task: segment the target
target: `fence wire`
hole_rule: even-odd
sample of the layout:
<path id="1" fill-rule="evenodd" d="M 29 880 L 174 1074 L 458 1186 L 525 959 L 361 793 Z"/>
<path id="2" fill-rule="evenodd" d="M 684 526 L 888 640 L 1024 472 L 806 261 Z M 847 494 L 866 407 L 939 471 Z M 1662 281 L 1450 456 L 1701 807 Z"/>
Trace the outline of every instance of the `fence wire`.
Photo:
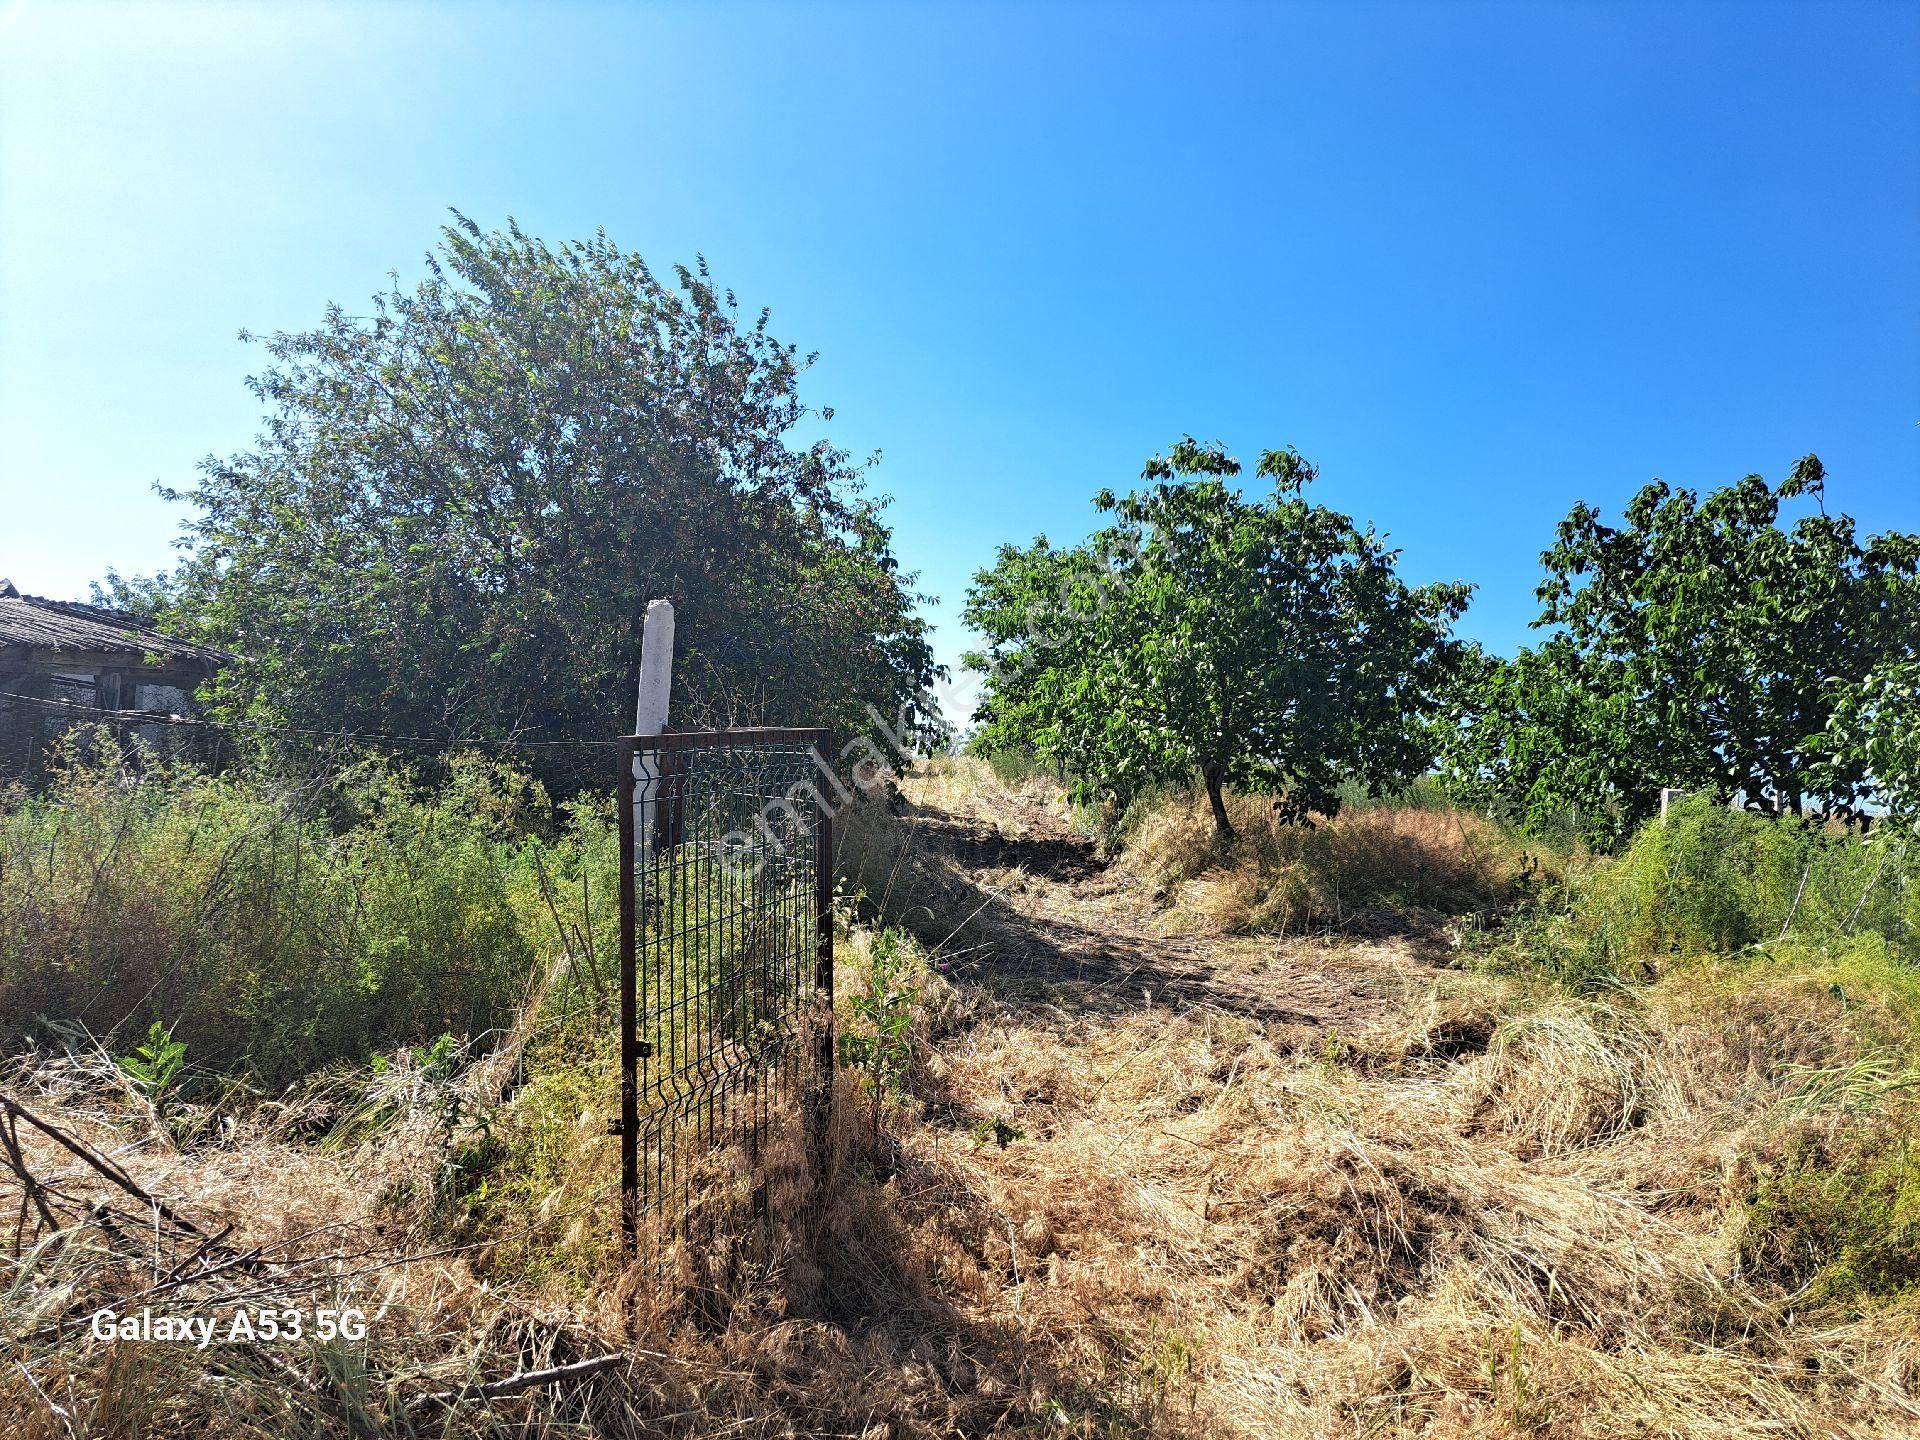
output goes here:
<path id="1" fill-rule="evenodd" d="M 339 768 L 370 755 L 387 754 L 428 769 L 456 754 L 473 752 L 492 755 L 535 770 L 552 765 L 556 755 L 583 757 L 577 762 L 597 787 L 606 756 L 618 748 L 619 740 L 401 735 L 347 728 L 322 728 L 249 721 L 219 720 L 162 711 L 112 709 L 58 695 L 36 695 L 0 689 L 0 786 L 15 784 L 34 792 L 45 788 L 63 764 L 105 760 L 110 746 L 118 763 L 136 770 L 156 765 L 183 764 L 213 772 L 238 763 L 261 760 L 314 773 Z"/>

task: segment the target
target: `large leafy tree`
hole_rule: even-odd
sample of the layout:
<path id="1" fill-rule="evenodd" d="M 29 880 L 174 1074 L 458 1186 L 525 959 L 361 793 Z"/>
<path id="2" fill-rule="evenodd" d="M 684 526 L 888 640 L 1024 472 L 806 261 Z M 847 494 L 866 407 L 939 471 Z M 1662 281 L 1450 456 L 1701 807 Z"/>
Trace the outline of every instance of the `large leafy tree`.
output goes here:
<path id="1" fill-rule="evenodd" d="M 1292 449 L 1264 453 L 1257 471 L 1273 485 L 1267 498 L 1249 500 L 1229 483 L 1241 466 L 1221 451 L 1186 440 L 1146 466 L 1144 486 L 1123 497 L 1104 491 L 1095 502 L 1114 522 L 1077 548 L 1003 546 L 994 567 L 977 575 L 965 614 L 986 642 L 968 663 L 986 674 L 980 743 L 1028 747 L 1068 769 L 1082 798 L 1124 798 L 1155 782 L 1201 780 L 1221 838 L 1234 833 L 1222 794 L 1228 785 L 1276 794 L 1276 806 L 1292 821 L 1337 810 L 1340 782 L 1355 779 L 1378 788 L 1418 772 L 1429 761 L 1419 731 L 1463 651 L 1448 631 L 1468 598 L 1465 584 L 1408 588 L 1396 572 L 1396 552 L 1347 517 L 1305 498 L 1316 471 Z"/>
<path id="2" fill-rule="evenodd" d="M 1866 761 L 1857 750 L 1833 742 L 1835 701 L 1887 659 L 1914 652 L 1920 605 L 1913 578 L 1920 563 L 1920 537 L 1897 533 L 1861 538 L 1851 517 L 1826 513 L 1824 470 L 1808 455 L 1776 486 L 1755 475 L 1705 495 L 1655 481 L 1633 497 L 1620 526 L 1606 524 L 1592 506 L 1576 506 L 1545 553 L 1539 626 L 1553 632 L 1543 645 L 1481 668 L 1463 722 L 1447 737 L 1447 759 L 1455 787 L 1472 798 L 1507 804 L 1538 822 L 1557 812 L 1577 810 L 1591 839 L 1615 841 L 1654 811 L 1663 785 L 1704 791 L 1773 814 L 1855 814 L 1872 791 Z M 1812 502 L 1814 511 L 1783 527 L 1781 509 L 1790 501 Z"/>
<path id="3" fill-rule="evenodd" d="M 1889 827 L 1910 836 L 1920 835 L 1920 656 L 1910 651 L 1906 656 L 1886 660 L 1856 684 L 1841 687 L 1830 726 L 1835 752 L 1841 763 L 1857 767 L 1869 776 L 1881 816 Z"/>
<path id="4" fill-rule="evenodd" d="M 662 595 L 678 606 L 675 723 L 860 723 L 867 702 L 926 723 L 917 702 L 936 670 L 877 503 L 863 492 L 863 466 L 827 442 L 796 439 L 811 417 L 796 388 L 808 359 L 768 334 L 766 312 L 747 320 L 702 266 L 664 281 L 605 237 L 553 247 L 510 228 L 489 234 L 465 219 L 447 228 L 422 284 L 377 295 L 366 317 L 331 308 L 319 328 L 266 340 L 272 365 L 250 383 L 267 412 L 254 449 L 204 463 L 198 484 L 182 495 L 197 511 L 184 528 L 188 558 L 161 601 L 173 616 L 246 659 L 220 676 L 215 698 L 224 711 L 323 727 L 462 738 L 605 738 L 629 726 L 644 603 Z"/>

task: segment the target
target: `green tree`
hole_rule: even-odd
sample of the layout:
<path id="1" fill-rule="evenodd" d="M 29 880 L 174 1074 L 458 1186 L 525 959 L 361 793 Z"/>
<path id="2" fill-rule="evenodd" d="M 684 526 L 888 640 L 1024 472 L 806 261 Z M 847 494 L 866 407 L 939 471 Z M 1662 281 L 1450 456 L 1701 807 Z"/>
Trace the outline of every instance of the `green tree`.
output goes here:
<path id="1" fill-rule="evenodd" d="M 1222 793 L 1228 785 L 1277 795 L 1276 807 L 1291 821 L 1337 810 L 1339 783 L 1355 779 L 1377 788 L 1403 780 L 1428 764 L 1419 723 L 1433 708 L 1463 650 L 1448 634 L 1469 593 L 1462 583 L 1410 588 L 1396 575 L 1396 552 L 1347 517 L 1305 498 L 1317 471 L 1291 449 L 1263 453 L 1257 473 L 1273 482 L 1270 497 L 1250 501 L 1228 483 L 1239 462 L 1188 438 L 1145 467 L 1145 486 L 1122 498 L 1105 491 L 1095 501 L 1114 521 L 1081 546 L 1058 551 L 1041 538 L 1027 549 L 1007 545 L 971 588 L 965 616 L 985 640 L 967 664 L 985 672 L 981 744 L 1027 747 L 1068 769 L 1080 799 L 1125 798 L 1151 784 L 1201 779 L 1221 838 L 1234 835 Z"/>
<path id="2" fill-rule="evenodd" d="M 1830 724 L 1835 752 L 1843 766 L 1858 768 L 1868 776 L 1887 823 L 1904 832 L 1920 831 L 1920 659 L 1910 655 L 1880 664 L 1858 684 L 1841 687 Z"/>
<path id="3" fill-rule="evenodd" d="M 1511 806 L 1537 823 L 1565 810 L 1578 810 L 1590 840 L 1616 842 L 1655 811 L 1662 785 L 1701 791 L 1771 814 L 1856 814 L 1871 789 L 1864 757 L 1833 742 L 1831 723 L 1837 697 L 1890 656 L 1913 653 L 1920 611 L 1913 580 L 1920 557 L 1920 537 L 1896 533 L 1861 539 L 1850 516 L 1826 514 L 1824 470 L 1809 455 L 1776 487 L 1755 475 L 1706 495 L 1655 481 L 1631 500 L 1621 526 L 1606 525 L 1592 506 L 1576 505 L 1545 554 L 1539 626 L 1553 632 L 1543 645 L 1479 668 L 1462 718 L 1443 743 L 1452 787 L 1468 798 Z M 1816 510 L 1783 529 L 1783 503 L 1812 501 Z"/>
<path id="4" fill-rule="evenodd" d="M 918 699 L 937 675 L 921 620 L 860 464 L 824 440 L 796 441 L 811 416 L 796 388 L 809 359 L 769 335 L 765 311 L 747 321 L 701 265 L 666 282 L 604 236 L 553 248 L 513 227 L 488 234 L 463 217 L 447 228 L 422 284 L 377 295 L 366 317 L 331 307 L 319 329 L 267 339 L 272 365 L 249 383 L 267 411 L 254 449 L 204 464 L 196 487 L 166 494 L 196 507 L 182 540 L 188 556 L 159 601 L 171 620 L 245 657 L 216 681 L 217 713 L 324 727 L 456 738 L 605 738 L 629 726 L 645 601 L 665 595 L 679 611 L 674 723 L 862 723 L 867 702 L 924 727 L 933 719 Z"/>

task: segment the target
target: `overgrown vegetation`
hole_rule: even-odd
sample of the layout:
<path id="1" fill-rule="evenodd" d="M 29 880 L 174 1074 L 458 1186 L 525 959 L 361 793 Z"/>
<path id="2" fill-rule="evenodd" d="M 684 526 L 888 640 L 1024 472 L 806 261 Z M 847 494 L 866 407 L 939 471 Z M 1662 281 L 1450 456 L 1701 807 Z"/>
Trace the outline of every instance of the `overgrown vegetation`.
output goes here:
<path id="1" fill-rule="evenodd" d="M 1812 954 L 1839 963 L 1849 957 L 1900 965 L 1920 960 L 1920 854 L 1904 834 L 1888 830 L 1869 838 L 1835 826 L 1789 818 L 1773 820 L 1697 797 L 1676 805 L 1667 817 L 1647 823 L 1619 858 L 1573 866 L 1564 894 L 1493 943 L 1499 952 L 1527 965 L 1543 965 L 1575 987 L 1610 986 L 1645 979 L 1687 956 L 1738 955 L 1759 961 L 1776 954 Z"/>
<path id="2" fill-rule="evenodd" d="M 45 1037 L 44 1021 L 75 1027 L 124 1052 L 156 1025 L 198 1065 L 276 1088 L 324 1066 L 448 1034 L 476 1036 L 510 1025 L 545 961 L 572 952 L 569 986 L 604 990 L 614 945 L 617 848 L 611 824 L 588 807 L 557 811 L 525 775 L 475 756 L 455 757 L 445 784 L 429 788 L 392 761 L 366 759 L 337 774 L 298 780 L 248 768 L 217 775 L 120 754 L 109 744 L 103 756 L 70 764 L 47 793 L 11 804 L 0 817 L 0 1024 L 17 1037 Z"/>
<path id="3" fill-rule="evenodd" d="M 287 1354 L 322 1380 L 303 1391 L 258 1348 L 199 1353 L 131 1341 L 31 1349 L 31 1374 L 73 1414 L 232 1436 L 289 1433 L 308 1406 L 404 1434 L 500 1435 L 561 1423 L 602 1434 L 837 1434 L 1324 1435 L 1370 1415 L 1379 1434 L 1730 1436 L 1778 1423 L 1792 1433 L 1892 1433 L 1920 1389 L 1912 1304 L 1920 1274 L 1920 1168 L 1911 1153 L 1920 1053 L 1910 871 L 1900 844 L 1691 801 L 1646 828 L 1619 859 L 1553 852 L 1419 789 L 1306 828 L 1277 822 L 1266 799 L 1227 792 L 1240 840 L 1222 848 L 1200 795 L 1169 796 L 1131 816 L 1119 867 L 1100 870 L 1057 785 L 1025 768 L 943 761 L 844 815 L 853 908 L 912 927 L 841 935 L 838 1171 L 825 1191 L 790 1137 L 768 1145 L 757 1169 L 717 1153 L 663 1288 L 623 1265 L 611 1226 L 616 1059 L 594 975 L 611 950 L 607 827 L 594 813 L 557 814 L 511 769 L 466 760 L 438 787 L 372 764 L 321 790 L 265 777 L 85 767 L 6 815 L 9 864 L 32 854 L 65 901 L 6 911 L 10 946 L 44 966 L 61 943 L 115 986 L 110 915 L 166 918 L 180 967 L 244 1001 L 258 934 L 286 937 L 315 1011 L 381 1019 L 405 945 L 503 944 L 511 958 L 449 1008 L 397 1018 L 376 1038 L 248 1024 L 261 1009 L 135 1011 L 107 1050 L 16 1009 L 10 1086 L 205 1219 L 232 1218 L 272 1266 L 229 1287 L 311 1306 L 321 1297 L 390 1307 L 369 1339 Z M 54 1308 L 152 1283 L 146 1232 L 83 1219 L 70 1240 L 24 1254 L 0 1294 L 9 1326 L 28 1333 Z M 618 1365 L 551 1390 L 452 1405 L 427 1398 L 466 1381 L 599 1355 Z M 1439 939 L 1299 940 L 1302 929 L 1390 930 L 1411 906 L 1479 921 L 1459 951 Z M 1095 976 L 1078 989 L 1028 970 L 1050 915 L 1063 927 L 1139 923 L 1137 933 L 1054 933 Z M 389 898 L 429 840 L 468 852 L 408 910 Z M 296 832 L 304 909 L 240 923 L 266 892 L 214 877 L 292 876 Z M 0 1383 L 0 1410 L 47 1437 L 65 1433 L 17 1371 Z M 89 870 L 60 852 L 100 835 L 99 921 L 85 925 Z M 326 947 L 306 937 L 348 910 L 387 920 Z M 47 1006 L 93 997 L 69 962 Z M 766 1229 L 752 1176 L 787 1223 Z M 269 1097 L 259 1081 L 318 1065 Z M 216 1086 L 236 1066 L 254 1086 Z"/>

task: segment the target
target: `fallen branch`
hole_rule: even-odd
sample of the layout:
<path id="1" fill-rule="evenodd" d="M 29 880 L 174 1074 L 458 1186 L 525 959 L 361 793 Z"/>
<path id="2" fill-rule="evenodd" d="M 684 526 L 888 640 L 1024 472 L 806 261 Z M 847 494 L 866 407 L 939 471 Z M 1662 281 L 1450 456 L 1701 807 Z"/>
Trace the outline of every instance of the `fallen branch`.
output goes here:
<path id="1" fill-rule="evenodd" d="M 610 1353 L 562 1366 L 524 1372 L 493 1382 L 471 1384 L 454 1389 L 423 1394 L 408 1402 L 410 1407 L 438 1404 L 451 1404 L 466 1400 L 496 1398 L 547 1385 L 583 1379 L 627 1362 L 627 1356 L 622 1353 Z"/>
<path id="2" fill-rule="evenodd" d="M 25 1122 L 84 1162 L 97 1173 L 143 1204 L 154 1214 L 165 1219 L 210 1250 L 219 1237 L 210 1236 L 192 1221 L 146 1190 L 116 1163 L 83 1141 L 38 1116 L 11 1096 L 0 1094 L 0 1113 L 13 1120 Z M 250 1265 L 242 1268 L 258 1268 Z"/>

